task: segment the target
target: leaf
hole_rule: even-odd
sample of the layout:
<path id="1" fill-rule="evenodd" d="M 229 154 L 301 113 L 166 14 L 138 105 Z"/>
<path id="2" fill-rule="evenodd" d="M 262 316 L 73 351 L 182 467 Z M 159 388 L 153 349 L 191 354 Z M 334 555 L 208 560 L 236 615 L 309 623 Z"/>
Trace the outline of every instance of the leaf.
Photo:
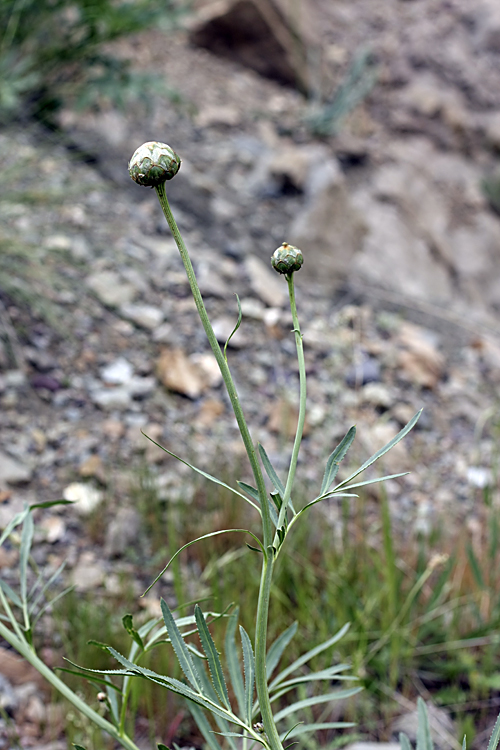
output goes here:
<path id="1" fill-rule="evenodd" d="M 470 567 L 473 574 L 475 580 L 479 588 L 483 590 L 486 589 L 483 575 L 478 561 L 471 544 L 468 541 L 466 551 Z"/>
<path id="2" fill-rule="evenodd" d="M 170 750 L 170 748 L 162 743 L 157 743 L 157 750 Z"/>
<path id="3" fill-rule="evenodd" d="M 223 352 L 225 359 L 227 363 L 227 356 L 226 351 L 229 343 L 231 339 L 240 327 L 242 319 L 242 309 L 240 301 L 238 294 L 235 294 L 237 300 L 238 310 L 238 319 L 236 324 L 234 328 L 229 336 L 226 341 Z"/>
<path id="4" fill-rule="evenodd" d="M 276 700 L 291 690 L 295 688 L 300 684 L 311 682 L 318 682 L 324 680 L 331 681 L 335 679 L 341 681 L 357 681 L 358 677 L 351 675 L 339 675 L 337 667 L 332 668 L 313 673 L 301 675 L 296 678 L 288 680 L 279 684 L 276 688 L 271 691 L 272 695 L 271 701 Z M 339 665 L 344 669 L 350 668 L 349 665 Z"/>
<path id="5" fill-rule="evenodd" d="M 323 643 L 320 644 L 304 654 L 296 660 L 288 667 L 278 674 L 269 687 L 271 689 L 282 683 L 283 680 L 317 655 L 336 643 L 343 637 L 351 625 L 347 622 L 334 636 Z"/>
<path id="6" fill-rule="evenodd" d="M 203 614 L 198 604 L 195 607 L 195 614 L 200 640 L 207 659 L 212 681 L 217 694 L 228 710 L 231 710 L 227 689 L 220 659 Z"/>
<path id="7" fill-rule="evenodd" d="M 315 696 L 298 701 L 286 707 L 273 716 L 276 723 L 277 723 L 288 715 L 295 713 L 303 708 L 335 700 L 341 700 L 352 696 L 363 690 L 362 686 L 349 689 L 336 691 L 324 694 L 319 696 Z"/>
<path id="8" fill-rule="evenodd" d="M 34 524 L 32 515 L 28 514 L 24 520 L 22 532 L 21 536 L 20 553 L 19 570 L 21 599 L 23 603 L 23 607 L 27 605 L 27 587 L 28 563 L 34 532 Z"/>
<path id="9" fill-rule="evenodd" d="M 245 715 L 245 695 L 243 682 L 235 639 L 235 634 L 238 620 L 239 608 L 237 608 L 229 618 L 225 638 L 225 649 L 226 661 L 230 677 L 233 690 L 239 707 L 240 715 Z"/>
<path id="10" fill-rule="evenodd" d="M 131 614 L 127 614 L 122 617 L 122 622 L 123 626 L 127 632 L 133 639 L 142 651 L 144 650 L 144 644 L 137 630 L 133 626 L 133 617 Z"/>
<path id="11" fill-rule="evenodd" d="M 500 739 L 500 715 L 499 715 L 494 726 L 488 745 L 487 750 L 496 750 Z"/>
<path id="12" fill-rule="evenodd" d="M 200 693 L 202 693 L 200 680 L 195 668 L 193 661 L 166 601 L 162 597 L 161 602 L 161 609 L 167 631 L 181 668 L 191 685 Z"/>
<path id="13" fill-rule="evenodd" d="M 284 651 L 297 632 L 298 623 L 294 622 L 291 626 L 284 631 L 273 643 L 269 649 L 267 654 L 266 661 L 267 679 L 269 680 L 281 657 Z"/>
<path id="14" fill-rule="evenodd" d="M 173 453 L 141 431 L 144 436 L 151 442 L 165 452 L 207 479 L 218 485 L 223 487 L 244 500 L 255 508 L 259 513 L 261 512 L 259 506 L 254 503 L 247 497 L 222 481 L 198 468 Z"/>
<path id="15" fill-rule="evenodd" d="M 111 717 L 114 723 L 117 728 L 119 727 L 120 717 L 120 711 L 117 696 L 117 692 L 113 689 L 111 689 L 115 687 L 113 685 L 111 688 L 109 682 L 106 686 L 106 692 L 111 713 Z M 123 695 L 121 691 L 119 695 Z"/>
<path id="16" fill-rule="evenodd" d="M 323 729 L 330 729 L 349 728 L 355 726 L 355 723 L 349 722 L 324 722 L 326 723 L 306 724 L 298 724 L 290 730 L 287 734 L 280 738 L 282 742 L 287 738 L 295 737 L 305 733 L 322 730 Z"/>
<path id="17" fill-rule="evenodd" d="M 260 510 L 260 500 L 259 495 L 257 489 L 246 483 L 238 480 L 237 482 L 238 486 L 250 495 L 256 502 L 259 506 Z M 278 522 L 278 518 L 275 507 L 272 502 L 268 498 L 268 504 L 271 520 L 276 528 Z"/>
<path id="18" fill-rule="evenodd" d="M 356 433 L 356 427 L 352 426 L 339 444 L 328 458 L 321 486 L 320 495 L 322 495 L 327 492 L 334 480 L 338 472 L 341 461 L 343 460 L 354 440 Z"/>
<path id="19" fill-rule="evenodd" d="M 23 510 L 16 514 L 10 521 L 5 528 L 0 538 L 0 547 L 5 540 L 9 537 L 14 529 L 23 522 L 28 515 L 30 510 L 30 509 L 27 505 Z"/>
<path id="20" fill-rule="evenodd" d="M 431 735 L 427 708 L 423 700 L 420 696 L 417 701 L 418 721 L 417 733 L 416 750 L 433 750 L 433 743 Z"/>
<path id="21" fill-rule="evenodd" d="M 14 590 L 4 581 L 0 579 L 0 587 L 7 596 L 12 602 L 16 607 L 22 608 L 22 603 L 20 599 Z"/>
<path id="22" fill-rule="evenodd" d="M 170 559 L 162 570 L 142 595 L 143 598 L 147 594 L 166 571 L 170 565 L 174 560 L 183 550 L 204 539 L 223 534 L 236 532 L 249 534 L 257 543 L 264 553 L 264 549 L 259 539 L 250 531 L 246 529 L 223 529 L 203 535 L 189 542 L 181 547 Z"/>
<path id="23" fill-rule="evenodd" d="M 255 676 L 255 661 L 251 641 L 244 628 L 240 625 L 240 635 L 242 643 L 244 663 L 245 683 L 245 708 L 244 715 L 247 722 L 250 726 L 252 723 L 252 716 L 253 700 Z"/>
<path id="24" fill-rule="evenodd" d="M 408 434 L 415 425 L 419 418 L 423 410 L 424 409 L 420 409 L 400 432 L 378 451 L 369 458 L 360 468 L 356 470 L 346 479 L 341 482 L 336 488 L 337 489 L 345 486 L 390 450 Z"/>
<path id="25" fill-rule="evenodd" d="M 72 746 L 77 750 L 87 750 L 84 747 L 78 744 L 72 743 Z"/>
<path id="26" fill-rule="evenodd" d="M 285 487 L 276 472 L 263 446 L 259 442 L 258 448 L 264 468 L 271 482 L 282 498 L 285 494 Z M 293 507 L 291 499 L 289 499 L 288 505 L 295 516 L 295 511 Z"/>
<path id="27" fill-rule="evenodd" d="M 122 695 L 121 689 L 116 686 L 108 680 L 103 677 L 100 677 L 93 675 L 80 671 L 70 669 L 63 667 L 58 667 L 54 667 L 54 671 L 59 671 L 74 675 L 95 683 L 101 685 L 103 685 L 112 689 L 121 695 Z"/>
<path id="28" fill-rule="evenodd" d="M 221 750 L 221 747 L 214 736 L 214 733 L 205 715 L 199 706 L 193 702 L 189 702 L 188 705 L 189 710 L 193 717 L 201 733 L 210 749 L 211 750 Z"/>
<path id="29" fill-rule="evenodd" d="M 462 746 L 462 750 L 466 750 L 466 736 L 465 734 L 463 739 Z"/>
<path id="30" fill-rule="evenodd" d="M 410 742 L 408 736 L 404 733 L 400 733 L 399 736 L 401 750 L 413 750 Z"/>

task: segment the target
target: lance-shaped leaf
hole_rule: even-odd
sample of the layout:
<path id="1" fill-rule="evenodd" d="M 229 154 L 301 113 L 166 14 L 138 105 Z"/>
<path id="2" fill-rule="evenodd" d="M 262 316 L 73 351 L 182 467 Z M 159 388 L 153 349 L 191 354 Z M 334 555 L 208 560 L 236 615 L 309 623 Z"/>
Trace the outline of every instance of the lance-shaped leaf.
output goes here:
<path id="1" fill-rule="evenodd" d="M 233 690 L 237 700 L 241 717 L 245 715 L 245 700 L 244 687 L 235 639 L 235 634 L 238 620 L 239 608 L 236 608 L 232 615 L 229 617 L 225 637 L 225 649 L 226 661 L 230 677 Z"/>
<path id="2" fill-rule="evenodd" d="M 327 462 L 326 467 L 321 486 L 320 495 L 324 495 L 328 490 L 333 482 L 338 472 L 341 461 L 343 460 L 354 440 L 356 433 L 356 427 L 352 426 L 339 444 L 330 455 Z"/>
<path id="3" fill-rule="evenodd" d="M 296 712 L 304 708 L 336 700 L 342 700 L 358 693 L 363 689 L 362 686 L 345 690 L 340 690 L 298 701 L 288 706 L 277 713 L 274 717 L 276 723 L 277 723 L 287 716 Z"/>
<path id="4" fill-rule="evenodd" d="M 133 623 L 133 616 L 130 614 L 125 614 L 122 618 L 122 622 L 123 626 L 129 635 L 130 635 L 141 650 L 144 650 L 144 644 L 140 635 L 138 631 L 134 628 Z"/>
<path id="5" fill-rule="evenodd" d="M 349 728 L 355 726 L 355 723 L 349 722 L 323 722 L 325 723 L 307 724 L 297 724 L 286 734 L 280 737 L 282 742 L 287 738 L 292 738 L 309 732 L 313 732 L 326 729 L 330 729 Z"/>
<path id="6" fill-rule="evenodd" d="M 268 651 L 266 661 L 267 679 L 269 680 L 274 670 L 278 664 L 284 651 L 296 633 L 297 631 L 298 623 L 294 622 L 291 626 L 284 631 L 272 644 Z"/>
<path id="7" fill-rule="evenodd" d="M 196 671 L 193 661 L 166 601 L 162 597 L 161 602 L 161 609 L 169 637 L 182 670 L 190 683 L 199 693 L 202 693 L 201 685 L 199 676 Z"/>
<path id="8" fill-rule="evenodd" d="M 500 715 L 499 715 L 494 726 L 489 742 L 487 750 L 495 750 L 498 746 L 500 739 Z"/>
<path id="9" fill-rule="evenodd" d="M 195 662 L 205 693 L 210 700 L 219 705 L 219 699 L 211 682 L 205 671 L 204 663 L 205 659 L 200 657 L 196 657 Z M 228 722 L 219 715 L 217 714 L 213 714 L 216 723 L 221 733 L 229 732 L 230 728 Z M 229 744 L 232 750 L 237 750 L 236 746 L 233 740 L 229 740 Z"/>
<path id="10" fill-rule="evenodd" d="M 343 637 L 349 628 L 350 624 L 347 623 L 333 636 L 323 643 L 315 647 L 304 654 L 296 660 L 289 666 L 279 673 L 269 686 L 270 689 L 274 689 L 284 681 L 284 679 L 294 672 L 313 658 L 333 645 Z"/>
<path id="11" fill-rule="evenodd" d="M 335 679 L 341 681 L 357 681 L 358 677 L 351 675 L 342 675 L 338 674 L 339 668 L 344 669 L 349 668 L 349 665 L 340 665 L 318 672 L 305 674 L 280 683 L 277 687 L 270 691 L 271 696 L 271 701 L 275 701 L 291 690 L 295 689 L 300 684 L 312 682 L 317 682 L 325 680 L 331 682 Z"/>
<path id="12" fill-rule="evenodd" d="M 248 724 L 251 725 L 252 721 L 253 696 L 254 692 L 255 672 L 255 660 L 251 641 L 248 635 L 242 626 L 240 626 L 240 634 L 242 643 L 244 663 L 245 683 L 245 710 L 244 715 Z"/>
<path id="13" fill-rule="evenodd" d="M 19 565 L 20 589 L 21 599 L 27 615 L 27 589 L 28 563 L 34 532 L 34 525 L 32 513 L 29 513 L 24 520 L 21 536 Z"/>
<path id="14" fill-rule="evenodd" d="M 424 409 L 420 409 L 400 432 L 378 451 L 369 458 L 360 468 L 356 470 L 347 478 L 337 485 L 335 489 L 339 489 L 350 483 L 355 478 L 389 451 L 407 435 L 416 424 L 423 410 Z"/>
<path id="15" fill-rule="evenodd" d="M 195 609 L 195 616 L 201 643 L 206 656 L 213 684 L 217 694 L 225 706 L 230 710 L 231 708 L 228 694 L 221 663 L 215 645 L 200 607 L 196 604 Z"/>
<path id="16" fill-rule="evenodd" d="M 259 506 L 260 510 L 260 498 L 257 489 L 250 485 L 242 481 L 238 480 L 237 482 L 238 486 L 250 495 Z M 275 507 L 269 498 L 267 499 L 271 520 L 276 528 L 278 522 L 278 518 Z"/>
<path id="17" fill-rule="evenodd" d="M 430 726 L 427 709 L 424 701 L 419 697 L 417 701 L 418 723 L 416 749 L 419 750 L 433 750 L 433 742 L 432 740 Z"/>
<path id="18" fill-rule="evenodd" d="M 401 733 L 399 734 L 400 746 L 401 750 L 413 750 L 410 742 L 408 737 L 405 733 Z"/>
<path id="19" fill-rule="evenodd" d="M 285 494 L 285 487 L 271 463 L 271 462 L 262 444 L 258 444 L 258 449 L 265 470 L 269 478 L 276 490 L 282 498 Z M 292 503 L 290 498 L 287 506 L 295 513 Z"/>

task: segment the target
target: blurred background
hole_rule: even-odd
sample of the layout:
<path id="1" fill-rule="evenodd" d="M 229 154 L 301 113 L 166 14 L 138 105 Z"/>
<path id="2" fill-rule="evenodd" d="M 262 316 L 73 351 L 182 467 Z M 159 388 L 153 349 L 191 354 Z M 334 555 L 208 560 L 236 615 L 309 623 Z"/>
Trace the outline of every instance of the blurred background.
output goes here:
<path id="1" fill-rule="evenodd" d="M 305 444 L 300 465 L 297 504 L 321 483 L 324 460 L 354 422 L 359 429 L 351 460 L 362 460 L 390 439 L 422 405 L 424 413 L 412 435 L 386 458 L 386 471 L 412 471 L 343 505 L 326 505 L 311 514 L 309 527 L 295 532 L 295 546 L 279 568 L 270 634 L 275 637 L 297 618 L 300 634 L 289 661 L 349 621 L 353 624 L 334 657 L 349 662 L 365 688 L 336 717 L 356 721 L 355 739 L 392 740 L 402 729 L 411 735 L 416 696 L 432 702 L 439 747 L 459 747 L 465 730 L 471 747 L 482 747 L 500 706 L 500 571 L 499 558 L 500 6 L 493 0 L 0 0 L 0 528 L 26 503 L 65 498 L 76 504 L 38 514 L 37 563 L 49 575 L 66 559 L 59 585 L 77 588 L 53 607 L 37 634 L 47 660 L 59 665 L 63 655 L 90 667 L 105 664 L 103 653 L 85 644 L 92 636 L 126 650 L 127 636 L 119 619 L 127 611 L 138 612 L 137 622 L 159 612 L 161 594 L 175 607 L 198 601 L 219 610 L 240 600 L 244 626 L 252 630 L 252 611 L 245 613 L 258 585 L 258 565 L 231 535 L 190 548 L 147 599 L 137 599 L 177 547 L 210 529 L 254 523 L 244 507 L 215 491 L 146 439 L 141 432 L 228 483 L 250 478 L 242 448 L 211 352 L 197 319 L 177 250 L 152 192 L 138 188 L 127 176 L 127 160 L 144 140 L 166 141 L 180 155 L 183 167 L 166 190 L 191 255 L 218 339 L 224 344 L 239 314 L 234 293 L 242 298 L 243 325 L 231 340 L 228 356 L 254 437 L 284 475 L 291 451 L 298 385 L 285 282 L 269 269 L 272 251 L 285 240 L 301 247 L 306 258 L 296 286 L 310 381 Z M 98 734 L 56 702 L 37 678 L 0 645 L 0 746 L 63 750 L 80 741 L 89 750 L 109 748 Z M 203 745 L 185 706 L 149 687 L 138 686 L 133 721 L 146 748 L 156 740 L 199 748 Z M 0 565 L 7 583 L 16 582 L 17 548 L 0 548 Z M 311 749 L 352 743 L 353 735 L 324 733 L 306 743 Z M 166 648 L 161 666 L 176 675 L 176 666 Z M 337 705 L 310 720 L 335 720 Z"/>

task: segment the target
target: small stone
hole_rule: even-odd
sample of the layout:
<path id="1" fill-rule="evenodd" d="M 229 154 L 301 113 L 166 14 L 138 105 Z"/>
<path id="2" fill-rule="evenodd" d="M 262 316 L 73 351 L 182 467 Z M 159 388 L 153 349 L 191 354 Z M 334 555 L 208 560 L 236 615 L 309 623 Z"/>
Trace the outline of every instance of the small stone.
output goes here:
<path id="1" fill-rule="evenodd" d="M 137 294 L 137 290 L 132 284 L 125 282 L 115 271 L 99 271 L 87 277 L 86 283 L 89 287 L 103 304 L 109 307 L 119 307 L 131 303 Z"/>
<path id="2" fill-rule="evenodd" d="M 493 485 L 493 475 L 491 469 L 485 467 L 475 466 L 471 466 L 467 468 L 467 479 L 470 485 L 482 489 Z"/>
<path id="3" fill-rule="evenodd" d="M 133 377 L 133 367 L 130 362 L 124 358 L 120 357 L 105 367 L 101 371 L 101 378 L 105 383 L 119 385 L 125 384 Z"/>
<path id="4" fill-rule="evenodd" d="M 102 484 L 107 484 L 107 478 L 105 468 L 102 460 L 100 456 L 96 454 L 92 454 L 79 466 L 79 475 L 83 478 L 96 478 Z"/>
<path id="5" fill-rule="evenodd" d="M 132 396 L 128 388 L 124 386 L 119 386 L 111 388 L 98 388 L 91 392 L 91 398 L 94 403 L 104 410 L 110 411 L 117 410 L 123 410 L 129 407 L 132 400 Z"/>
<path id="6" fill-rule="evenodd" d="M 32 387 L 37 390 L 44 390 L 52 392 L 56 392 L 61 388 L 61 384 L 59 380 L 51 375 L 39 373 L 34 376 L 30 381 Z"/>
<path id="7" fill-rule="evenodd" d="M 0 486 L 7 484 L 14 484 L 12 485 L 22 484 L 30 481 L 33 473 L 31 467 L 15 459 L 0 451 Z"/>
<path id="8" fill-rule="evenodd" d="M 196 418 L 197 425 L 201 427 L 211 427 L 215 421 L 224 414 L 225 408 L 223 402 L 219 399 L 213 398 L 204 400 Z"/>
<path id="9" fill-rule="evenodd" d="M 401 326 L 398 336 L 398 341 L 405 348 L 398 355 L 398 373 L 402 378 L 422 387 L 434 389 L 444 373 L 444 358 L 438 350 L 430 336 L 421 327 L 406 322 Z"/>
<path id="10" fill-rule="evenodd" d="M 153 330 L 161 324 L 164 318 L 164 314 L 161 309 L 150 305 L 134 304 L 125 304 L 120 306 L 120 313 L 138 326 L 149 330 Z"/>
<path id="11" fill-rule="evenodd" d="M 77 592 L 86 592 L 98 588 L 104 582 L 105 576 L 105 572 L 101 563 L 95 559 L 94 552 L 87 551 L 82 553 L 73 571 L 72 575 L 73 583 Z"/>
<path id="12" fill-rule="evenodd" d="M 120 439 L 124 435 L 125 431 L 125 427 L 123 423 L 116 419 L 110 418 L 102 421 L 101 427 L 103 434 L 112 441 L 114 442 Z"/>
<path id="13" fill-rule="evenodd" d="M 76 482 L 69 485 L 64 489 L 62 494 L 64 499 L 75 503 L 75 510 L 82 515 L 86 516 L 90 514 L 101 504 L 103 496 L 101 492 L 90 484 L 84 483 L 78 483 Z"/>
<path id="14" fill-rule="evenodd" d="M 262 301 L 271 307 L 282 307 L 285 303 L 288 295 L 286 282 L 278 276 L 261 260 L 255 256 L 251 255 L 245 259 L 245 267 L 252 289 Z"/>
<path id="15" fill-rule="evenodd" d="M 46 540 L 49 544 L 53 544 L 63 538 L 66 532 L 66 525 L 63 519 L 59 516 L 50 516 L 43 519 L 40 523 L 40 527 L 45 533 Z"/>
<path id="16" fill-rule="evenodd" d="M 114 557 L 122 555 L 128 548 L 136 545 L 141 526 L 141 519 L 139 513 L 133 508 L 127 507 L 123 507 L 118 509 L 108 526 L 105 544 L 105 554 L 109 557 Z"/>
<path id="17" fill-rule="evenodd" d="M 345 377 L 345 381 L 348 386 L 353 388 L 363 386 L 369 383 L 380 381 L 380 365 L 378 361 L 370 357 L 365 356 L 362 361 L 354 365 L 347 370 Z"/>
<path id="18" fill-rule="evenodd" d="M 198 398 L 202 393 L 206 389 L 207 385 L 199 366 L 187 357 L 184 351 L 180 349 L 164 349 L 157 363 L 157 376 L 161 383 L 170 390 L 187 396 L 193 399 Z"/>
<path id="19" fill-rule="evenodd" d="M 380 407 L 387 409 L 391 406 L 394 400 L 391 393 L 390 389 L 382 383 L 370 382 L 362 388 L 361 395 L 363 401 L 376 407 Z"/>

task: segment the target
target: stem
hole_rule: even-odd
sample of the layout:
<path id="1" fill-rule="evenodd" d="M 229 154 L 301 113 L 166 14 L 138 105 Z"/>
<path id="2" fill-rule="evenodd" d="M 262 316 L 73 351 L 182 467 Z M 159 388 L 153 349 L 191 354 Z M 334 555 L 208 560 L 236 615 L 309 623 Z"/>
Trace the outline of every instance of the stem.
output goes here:
<path id="1" fill-rule="evenodd" d="M 299 402 L 299 412 L 297 428 L 290 463 L 284 495 L 278 519 L 277 529 L 281 529 L 284 524 L 288 505 L 291 495 L 294 480 L 305 421 L 306 407 L 306 374 L 302 338 L 297 312 L 293 278 L 293 272 L 286 275 L 288 285 L 290 304 L 292 315 L 299 369 L 299 385 L 300 389 Z M 278 548 L 279 540 L 276 533 L 274 541 L 274 546 Z"/>
<path id="2" fill-rule="evenodd" d="M 271 750 L 283 750 L 274 719 L 269 696 L 266 664 L 267 650 L 267 628 L 270 594 L 274 562 L 274 552 L 272 548 L 267 548 L 267 556 L 263 561 L 256 621 L 255 658 L 256 688 L 262 720 Z"/>
<path id="3" fill-rule="evenodd" d="M 267 493 L 262 472 L 258 461 L 257 456 L 229 368 L 222 353 L 209 319 L 198 285 L 192 264 L 187 250 L 170 208 L 163 183 L 155 188 L 165 217 L 179 250 L 187 275 L 191 290 L 201 321 L 220 370 L 225 384 L 252 469 L 259 495 L 262 515 L 264 547 L 267 549 L 271 542 L 272 534 L 272 524 L 268 504 Z"/>
<path id="4" fill-rule="evenodd" d="M 91 708 L 80 698 L 48 667 L 39 658 L 24 639 L 20 639 L 8 628 L 0 621 L 0 635 L 24 658 L 63 696 L 74 705 L 77 710 L 79 711 L 100 728 L 109 734 L 127 750 L 139 750 L 138 746 L 124 733 L 119 732 L 116 727 Z"/>

